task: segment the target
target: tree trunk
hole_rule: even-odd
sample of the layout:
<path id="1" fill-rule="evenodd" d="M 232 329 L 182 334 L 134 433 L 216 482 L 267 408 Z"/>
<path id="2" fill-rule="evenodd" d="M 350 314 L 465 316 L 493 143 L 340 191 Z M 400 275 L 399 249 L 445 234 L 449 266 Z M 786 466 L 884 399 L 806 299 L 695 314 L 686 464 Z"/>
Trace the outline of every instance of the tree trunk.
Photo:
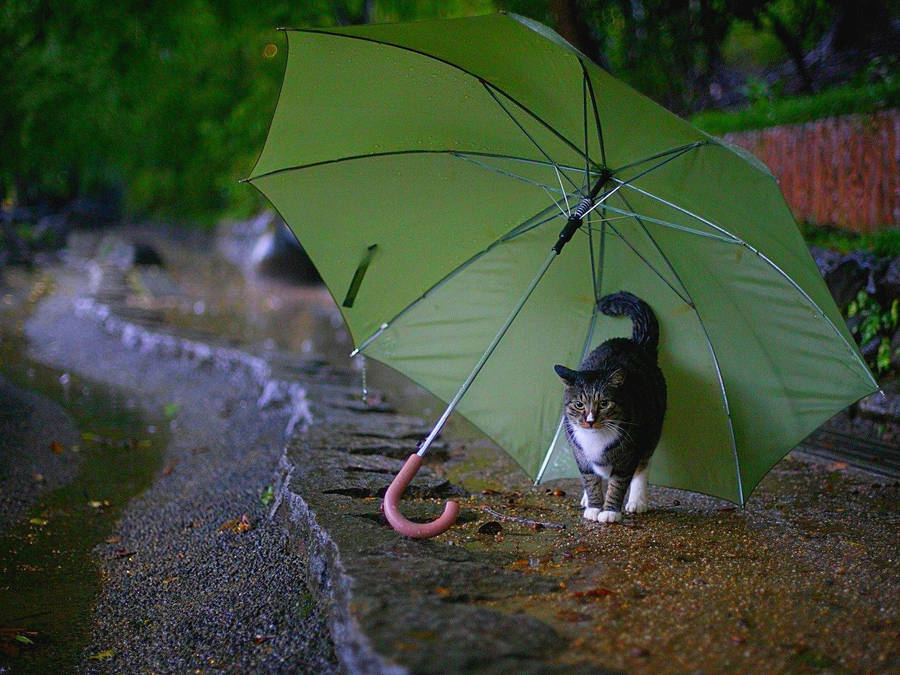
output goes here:
<path id="1" fill-rule="evenodd" d="M 766 9 L 763 13 L 771 24 L 773 32 L 779 41 L 783 44 L 796 68 L 801 84 L 801 91 L 808 92 L 813 92 L 813 79 L 805 61 L 805 56 L 803 48 L 798 37 L 791 32 L 775 13 Z"/>
<path id="2" fill-rule="evenodd" d="M 609 64 L 592 33 L 577 0 L 552 0 L 550 4 L 552 12 L 555 18 L 556 25 L 561 35 L 589 58 L 605 69 L 609 71 Z"/>

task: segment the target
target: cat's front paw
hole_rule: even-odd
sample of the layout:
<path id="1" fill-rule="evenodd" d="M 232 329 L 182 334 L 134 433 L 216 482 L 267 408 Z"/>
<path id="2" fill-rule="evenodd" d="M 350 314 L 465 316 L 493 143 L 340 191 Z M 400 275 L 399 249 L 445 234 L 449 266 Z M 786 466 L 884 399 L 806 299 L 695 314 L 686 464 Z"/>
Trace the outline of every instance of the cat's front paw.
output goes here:
<path id="1" fill-rule="evenodd" d="M 621 521 L 623 517 L 621 512 L 617 511 L 611 511 L 608 510 L 604 511 L 600 511 L 596 517 L 597 522 L 612 523 Z"/>
<path id="2" fill-rule="evenodd" d="M 629 498 L 625 505 L 625 511 L 628 513 L 643 513 L 649 510 L 649 505 L 646 495 L 642 495 L 635 498 Z"/>
<path id="3" fill-rule="evenodd" d="M 589 507 L 584 509 L 583 517 L 587 520 L 605 523 L 617 522 L 622 519 L 622 513 L 615 511 L 605 511 L 598 508 Z"/>

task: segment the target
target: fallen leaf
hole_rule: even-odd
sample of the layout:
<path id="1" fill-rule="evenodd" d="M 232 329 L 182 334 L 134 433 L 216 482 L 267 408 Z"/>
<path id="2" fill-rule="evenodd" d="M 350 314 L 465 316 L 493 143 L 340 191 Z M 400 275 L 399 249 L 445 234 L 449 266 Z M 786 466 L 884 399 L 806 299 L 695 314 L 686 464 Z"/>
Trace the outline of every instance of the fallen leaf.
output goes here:
<path id="1" fill-rule="evenodd" d="M 104 500 L 100 501 L 96 500 L 88 501 L 88 507 L 95 509 L 99 509 L 109 507 L 111 504 L 109 500 Z"/>
<path id="2" fill-rule="evenodd" d="M 109 649 L 91 655 L 87 658 L 94 660 L 103 660 L 108 659 L 114 656 L 116 652 L 115 649 Z"/>
<path id="3" fill-rule="evenodd" d="M 442 597 L 447 597 L 451 595 L 451 590 L 448 588 L 439 586 L 435 588 L 435 592 Z"/>
<path id="4" fill-rule="evenodd" d="M 136 551 L 128 551 L 125 549 L 120 549 L 113 553 L 112 558 L 117 559 L 128 558 L 136 554 Z"/>
<path id="5" fill-rule="evenodd" d="M 63 454 L 63 448 L 61 444 L 56 441 L 51 442 L 49 447 L 50 451 L 56 454 Z"/>
<path id="6" fill-rule="evenodd" d="M 562 610 L 562 611 L 557 612 L 557 616 L 562 620 L 569 622 L 580 622 L 590 620 L 589 616 L 577 612 L 571 611 Z"/>
<path id="7" fill-rule="evenodd" d="M 250 530 L 252 525 L 247 514 L 243 514 L 240 518 L 235 518 L 228 521 L 219 527 L 220 532 L 226 531 L 243 532 Z"/>
<path id="8" fill-rule="evenodd" d="M 271 636 L 257 635 L 252 638 L 254 644 L 259 645 L 273 638 Z"/>
<path id="9" fill-rule="evenodd" d="M 565 491 L 564 491 L 560 489 L 557 489 L 552 492 L 553 496 L 559 497 L 563 497 L 566 495 Z"/>
<path id="10" fill-rule="evenodd" d="M 35 517 L 28 520 L 31 525 L 44 526 L 50 522 L 48 520 Z"/>
<path id="11" fill-rule="evenodd" d="M 31 639 L 26 636 L 18 633 L 15 637 L 15 640 L 21 643 L 29 645 L 33 645 L 35 643 Z"/>
<path id="12" fill-rule="evenodd" d="M 173 472 L 174 468 L 174 464 L 170 463 L 167 463 L 162 470 L 162 476 L 164 477 L 168 476 Z"/>
<path id="13" fill-rule="evenodd" d="M 112 536 L 106 539 L 106 543 L 111 544 L 116 544 L 121 542 L 121 537 L 119 536 Z"/>
<path id="14" fill-rule="evenodd" d="M 234 528 L 238 524 L 239 520 L 237 517 L 228 521 L 219 527 L 220 532 L 229 530 Z"/>
<path id="15" fill-rule="evenodd" d="M 576 598 L 591 598 L 604 597 L 613 594 L 613 591 L 602 587 L 598 587 L 584 591 L 578 591 L 571 594 Z"/>

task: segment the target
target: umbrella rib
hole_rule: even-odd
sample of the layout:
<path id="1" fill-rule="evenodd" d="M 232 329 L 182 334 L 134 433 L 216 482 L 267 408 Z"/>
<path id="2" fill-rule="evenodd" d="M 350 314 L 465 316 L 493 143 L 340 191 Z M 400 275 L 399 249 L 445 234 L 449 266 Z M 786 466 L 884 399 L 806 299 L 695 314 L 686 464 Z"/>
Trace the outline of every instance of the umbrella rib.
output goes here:
<path id="1" fill-rule="evenodd" d="M 616 168 L 612 173 L 618 174 L 625 170 L 641 165 L 653 160 L 673 154 L 682 154 L 686 151 L 691 150 L 706 145 L 713 145 L 712 141 L 697 141 L 692 143 L 686 144 L 669 149 Z"/>
<path id="2" fill-rule="evenodd" d="M 743 506 L 744 502 L 743 484 L 733 420 L 731 414 L 729 401 L 717 354 L 714 348 L 704 321 L 696 305 L 690 292 L 672 262 L 659 245 L 642 221 L 642 217 L 635 213 L 633 217 L 650 240 L 678 282 L 682 287 L 688 299 L 687 305 L 693 310 L 699 324 L 712 359 L 727 420 L 732 454 L 735 467 L 740 504 Z M 618 196 L 629 210 L 633 212 L 633 208 L 625 196 L 620 193 Z M 673 291 L 676 290 L 670 285 Z"/>
<path id="3" fill-rule="evenodd" d="M 562 168 L 562 173 L 573 186 L 577 188 L 564 171 L 567 170 L 581 173 L 582 169 L 550 162 L 545 162 L 528 158 L 501 154 L 476 151 L 462 151 L 455 149 L 410 149 L 368 153 L 318 161 L 305 164 L 282 167 L 240 180 L 243 182 L 250 182 L 280 174 L 334 164 L 359 160 L 406 155 L 449 155 L 463 158 L 467 156 L 506 159 L 511 161 L 540 166 L 553 167 L 557 172 Z"/>
<path id="4" fill-rule="evenodd" d="M 481 162 L 471 157 L 466 153 L 450 152 L 452 156 L 472 163 L 480 167 L 500 174 L 544 189 L 548 191 L 557 191 L 555 186 L 543 183 L 489 164 L 485 162 Z M 516 158 L 491 155 L 494 157 L 514 160 Z M 568 207 L 568 198 L 563 190 L 563 195 L 566 199 L 566 203 Z M 540 166 L 547 166 L 541 162 Z M 558 173 L 558 169 L 554 166 L 554 168 Z M 559 188 L 563 189 L 561 183 Z"/>
<path id="5" fill-rule="evenodd" d="M 534 485 L 538 485 L 541 481 L 542 477 L 546 470 L 548 465 L 554 448 L 561 432 L 565 424 L 565 414 L 563 410 L 560 416 L 560 420 L 534 481 Z M 589 353 L 598 316 L 598 303 L 595 302 L 593 308 L 587 334 L 582 351 L 582 355 L 579 363 L 583 362 Z"/>
<path id="6" fill-rule="evenodd" d="M 580 58 L 579 60 L 583 74 L 583 78 L 586 83 L 592 104 L 597 131 L 601 156 L 601 162 L 603 166 L 607 165 L 603 132 L 596 99 L 592 83 L 587 71 L 585 64 Z M 587 152 L 587 143 L 586 150 Z"/>
<path id="7" fill-rule="evenodd" d="M 587 115 L 587 101 L 586 82 L 583 77 L 582 87 L 583 109 L 583 133 L 584 147 L 585 169 L 584 173 L 585 179 L 585 183 L 584 192 L 588 191 L 590 187 L 590 180 L 591 174 L 590 170 L 589 149 Z"/>
<path id="8" fill-rule="evenodd" d="M 538 150 L 553 166 L 558 168 L 557 164 L 524 127 L 521 123 L 500 100 L 493 88 L 488 82 L 480 78 L 478 78 L 484 88 L 495 101 L 498 105 L 528 139 Z M 580 150 L 570 142 L 557 134 L 554 129 L 547 127 L 580 154 L 582 154 Z M 578 190 L 580 188 L 566 175 L 567 180 Z M 515 102 L 512 98 L 511 101 Z"/>
<path id="9" fill-rule="evenodd" d="M 619 237 L 634 254 L 667 286 L 684 302 L 689 306 L 693 306 L 693 302 L 690 297 L 686 297 L 667 279 L 664 276 L 644 255 L 640 253 L 634 245 L 611 223 L 606 223 L 614 234 Z"/>
<path id="10" fill-rule="evenodd" d="M 512 229 L 506 234 L 496 240 L 484 249 L 474 254 L 428 288 L 417 298 L 404 307 L 391 318 L 381 324 L 377 330 L 363 341 L 350 355 L 356 356 L 369 346 L 379 337 L 395 322 L 428 296 L 435 290 L 450 280 L 463 270 L 488 253 L 496 247 L 559 217 L 552 209 L 560 207 L 560 200 L 553 204 L 539 211 Z M 550 213 L 549 217 L 544 215 Z"/>
<path id="11" fill-rule="evenodd" d="M 623 210 L 605 203 L 600 206 L 603 210 L 619 214 L 624 218 L 641 218 L 646 221 L 665 227 L 697 236 L 712 239 L 739 246 L 741 244 L 740 240 L 726 237 L 694 229 L 647 215 L 641 215 L 636 212 Z M 608 218 L 604 220 L 612 220 Z"/>
<path id="12" fill-rule="evenodd" d="M 279 29 L 284 31 L 286 36 L 291 32 L 319 34 L 326 35 L 336 38 L 352 39 L 394 48 L 421 56 L 443 64 L 474 78 L 489 90 L 498 92 L 543 126 L 577 153 L 582 154 L 576 144 L 567 138 L 544 119 L 501 88 L 491 83 L 475 73 L 457 64 L 442 58 L 414 48 L 366 36 L 338 33 L 322 28 L 284 28 Z M 512 117 L 507 110 L 506 113 Z"/>
<path id="13" fill-rule="evenodd" d="M 566 210 L 567 214 L 571 213 L 571 209 L 566 192 L 562 183 L 562 179 L 560 173 L 559 168 L 554 165 L 554 169 L 559 185 L 561 191 L 565 199 L 566 206 Z"/>
<path id="14" fill-rule="evenodd" d="M 624 181 L 623 180 L 611 177 L 618 185 L 600 197 L 585 213 L 585 216 L 602 204 L 613 194 L 625 186 L 630 186 L 633 182 L 671 162 L 688 152 L 692 148 L 688 147 L 676 153 L 668 155 L 658 163 L 650 167 L 645 169 Z"/>
<path id="15" fill-rule="evenodd" d="M 877 389 L 878 385 L 859 353 L 850 343 L 824 311 L 799 284 L 790 277 L 786 272 L 767 256 L 755 247 L 721 227 L 702 217 L 684 208 L 674 204 L 645 190 L 629 184 L 628 187 L 706 224 L 734 240 L 734 242 L 755 254 L 785 279 L 814 309 L 827 323 L 851 353 L 867 375 L 870 381 Z"/>

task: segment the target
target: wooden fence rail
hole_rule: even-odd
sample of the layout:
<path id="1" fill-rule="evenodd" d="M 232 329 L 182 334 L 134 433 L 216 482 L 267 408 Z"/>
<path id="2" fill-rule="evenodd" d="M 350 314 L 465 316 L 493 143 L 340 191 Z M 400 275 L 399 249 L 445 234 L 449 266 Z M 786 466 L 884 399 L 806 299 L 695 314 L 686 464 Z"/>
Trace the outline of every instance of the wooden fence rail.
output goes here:
<path id="1" fill-rule="evenodd" d="M 862 233 L 900 226 L 900 110 L 893 109 L 869 115 L 851 115 L 824 119 L 799 125 L 789 125 L 724 135 L 724 139 L 753 153 L 768 165 L 777 178 L 791 210 L 798 221 L 837 226 Z"/>

